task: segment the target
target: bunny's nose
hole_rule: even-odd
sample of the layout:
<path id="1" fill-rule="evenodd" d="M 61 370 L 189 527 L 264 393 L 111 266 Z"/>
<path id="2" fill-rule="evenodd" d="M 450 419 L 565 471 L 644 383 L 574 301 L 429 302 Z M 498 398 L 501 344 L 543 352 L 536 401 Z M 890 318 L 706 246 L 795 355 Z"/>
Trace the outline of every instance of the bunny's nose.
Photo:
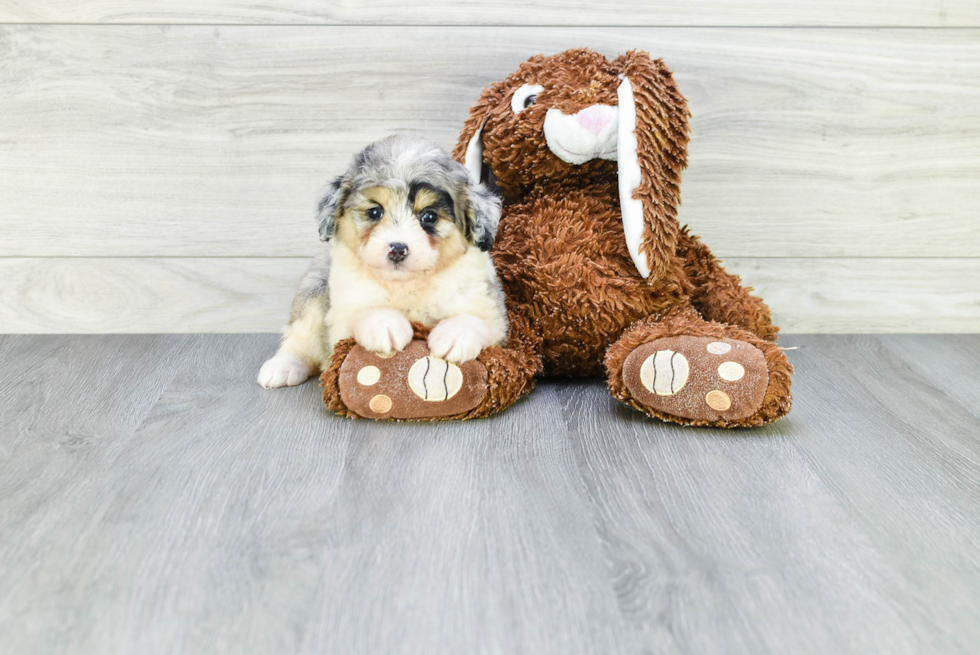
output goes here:
<path id="1" fill-rule="evenodd" d="M 596 135 L 615 117 L 616 113 L 615 108 L 607 105 L 601 105 L 597 104 L 588 107 L 578 112 L 576 116 L 579 125 Z"/>

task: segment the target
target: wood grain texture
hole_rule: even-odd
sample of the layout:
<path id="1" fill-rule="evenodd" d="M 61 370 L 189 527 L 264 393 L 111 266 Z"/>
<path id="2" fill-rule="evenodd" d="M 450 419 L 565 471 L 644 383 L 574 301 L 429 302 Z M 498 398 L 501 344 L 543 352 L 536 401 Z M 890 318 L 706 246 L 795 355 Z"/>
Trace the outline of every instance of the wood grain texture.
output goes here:
<path id="1" fill-rule="evenodd" d="M 567 405 L 581 469 L 599 514 L 597 524 L 617 587 L 619 601 L 640 643 L 658 644 L 658 652 L 815 652 L 969 652 L 980 636 L 977 557 L 970 538 L 978 530 L 980 421 L 946 395 L 955 379 L 940 361 L 934 368 L 940 384 L 916 374 L 872 337 L 821 337 L 810 335 L 787 338 L 796 370 L 794 411 L 786 419 L 754 433 L 756 438 L 714 430 L 685 434 L 620 407 L 600 389 L 571 385 Z M 933 337 L 907 336 L 928 357 Z M 962 381 L 976 393 L 976 378 Z M 961 337 L 976 348 L 978 337 Z M 610 435 L 618 435 L 615 448 L 609 448 Z"/>
<path id="2" fill-rule="evenodd" d="M 794 413 L 767 428 L 739 432 L 670 426 L 616 404 L 599 381 L 546 381 L 526 400 L 495 418 L 438 425 L 339 420 L 324 411 L 315 383 L 284 390 L 262 390 L 253 382 L 259 363 L 276 348 L 273 335 L 0 336 L 0 548 L 0 644 L 15 653 L 321 653 L 750 654 L 966 653 L 980 640 L 980 467 L 980 419 L 960 402 L 980 395 L 980 384 L 942 352 L 960 348 L 980 354 L 980 337 L 794 336 L 786 340 L 796 372 Z M 925 376 L 909 360 L 933 362 Z"/>
<path id="3" fill-rule="evenodd" d="M 967 1 L 899 0 L 890 4 L 866 0 L 858 2 L 832 1 L 816 3 L 769 0 L 741 0 L 737 3 L 713 0 L 646 2 L 639 0 L 620 0 L 613 2 L 538 0 L 532 2 L 468 0 L 435 0 L 424 4 L 375 0 L 342 3 L 307 0 L 279 0 L 275 2 L 256 2 L 247 0 L 194 2 L 179 0 L 163 4 L 140 0 L 89 0 L 80 3 L 67 0 L 8 0 L 0 9 L 0 22 L 22 23 L 149 23 L 186 24 L 190 23 L 255 24 L 538 25 L 552 26 L 637 25 L 846 26 L 938 26 L 949 27 L 980 26 L 980 11 L 975 3 Z"/>
<path id="4" fill-rule="evenodd" d="M 214 258 L 188 259 L 46 259 L 0 258 L 0 276 L 5 282 L 0 288 L 0 333 L 94 333 L 275 332 L 288 322 L 289 308 L 300 279 L 309 262 L 303 259 L 236 259 Z"/>
<path id="5" fill-rule="evenodd" d="M 0 37 L 0 125 L 0 256 L 310 256 L 318 247 L 310 210 L 317 190 L 361 146 L 394 130 L 416 132 L 450 147 L 482 85 L 505 76 L 531 54 L 586 45 L 611 55 L 633 47 L 644 48 L 669 62 L 693 108 L 693 138 L 680 218 L 724 257 L 969 257 L 980 240 L 980 86 L 980 30 L 725 29 L 448 27 L 313 27 L 5 26 Z"/>
<path id="6" fill-rule="evenodd" d="M 309 261 L 299 258 L 0 258 L 0 333 L 275 332 L 288 320 L 288 310 L 298 282 Z M 980 259 L 762 259 L 732 258 L 725 261 L 727 269 L 742 276 L 772 307 L 775 321 L 785 333 L 912 332 L 980 332 Z"/>
<path id="7" fill-rule="evenodd" d="M 814 373 L 793 392 L 806 395 L 812 400 L 795 406 L 802 424 L 791 435 L 792 442 L 805 453 L 816 475 L 834 485 L 836 497 L 863 526 L 870 544 L 887 555 L 891 568 L 890 603 L 901 616 L 921 616 L 936 632 L 909 622 L 917 646 L 906 650 L 970 652 L 980 640 L 980 604 L 973 599 L 974 590 L 980 588 L 980 571 L 974 553 L 963 548 L 976 542 L 972 534 L 980 523 L 980 421 L 950 393 L 960 384 L 977 387 L 976 375 L 963 381 L 937 357 L 930 357 L 935 376 L 921 376 L 892 350 L 873 337 L 815 338 L 794 360 L 798 367 Z M 956 601 L 950 607 L 941 607 L 932 600 L 934 593 Z M 950 568 L 935 569 L 932 563 L 941 558 Z M 978 336 L 964 337 L 976 349 Z"/>
<path id="8" fill-rule="evenodd" d="M 726 269 L 741 276 L 772 308 L 775 322 L 788 333 L 895 333 L 980 332 L 980 259 L 764 259 L 730 258 L 725 260 Z"/>
<path id="9" fill-rule="evenodd" d="M 980 417 L 980 386 L 974 383 L 980 370 L 980 341 L 970 335 L 937 335 L 925 341 L 916 340 L 915 335 L 880 335 L 879 340 L 893 355 L 901 358 L 909 368 L 935 386 L 943 389 L 945 394 L 975 416 Z"/>

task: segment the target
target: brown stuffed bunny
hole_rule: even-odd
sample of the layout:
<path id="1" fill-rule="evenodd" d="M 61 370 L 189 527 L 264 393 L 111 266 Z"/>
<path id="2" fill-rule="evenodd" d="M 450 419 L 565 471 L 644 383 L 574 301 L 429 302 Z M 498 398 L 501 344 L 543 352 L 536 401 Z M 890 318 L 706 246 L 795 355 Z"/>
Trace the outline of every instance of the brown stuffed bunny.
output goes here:
<path id="1" fill-rule="evenodd" d="M 506 202 L 492 254 L 506 292 L 511 323 L 508 344 L 486 349 L 456 377 L 462 380 L 457 397 L 428 402 L 412 391 L 408 372 L 428 352 L 420 339 L 394 357 L 382 359 L 349 341 L 338 344 L 323 380 L 325 401 L 338 413 L 376 418 L 470 418 L 500 411 L 531 390 L 536 375 L 606 376 L 612 395 L 634 408 L 661 419 L 685 424 L 730 427 L 763 425 L 785 415 L 791 407 L 790 382 L 792 367 L 775 343 L 778 329 L 772 325 L 767 306 L 740 284 L 739 277 L 726 273 L 709 249 L 676 222 L 681 172 L 685 166 L 689 127 L 687 105 L 664 63 L 636 50 L 611 61 L 589 49 L 575 49 L 549 57 L 533 57 L 505 80 L 487 88 L 472 109 L 454 154 L 477 177 L 500 188 Z M 357 371 L 373 363 L 382 369 L 382 381 L 368 390 L 357 384 Z M 370 409 L 370 401 L 380 395 L 393 400 L 374 404 L 387 409 L 383 415 Z M 417 338 L 424 338 L 425 328 L 417 325 Z"/>

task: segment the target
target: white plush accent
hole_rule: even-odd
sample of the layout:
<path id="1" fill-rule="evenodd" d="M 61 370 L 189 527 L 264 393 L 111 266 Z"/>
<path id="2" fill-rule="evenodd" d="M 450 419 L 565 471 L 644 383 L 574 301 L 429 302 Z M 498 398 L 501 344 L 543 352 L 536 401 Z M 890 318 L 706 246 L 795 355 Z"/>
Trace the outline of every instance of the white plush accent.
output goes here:
<path id="1" fill-rule="evenodd" d="M 420 399 L 431 402 L 441 402 L 452 398 L 461 390 L 463 383 L 463 375 L 461 370 L 456 364 L 434 356 L 430 356 L 417 360 L 411 367 L 408 374 L 408 383 L 410 388 Z"/>
<path id="2" fill-rule="evenodd" d="M 543 91 L 544 87 L 540 85 L 524 84 L 515 91 L 511 99 L 511 108 L 515 114 L 519 113 L 525 109 L 524 102 L 529 96 L 536 95 Z"/>
<path id="3" fill-rule="evenodd" d="M 731 350 L 731 345 L 727 343 L 723 342 L 711 342 L 706 348 L 709 353 L 719 355 L 727 353 Z"/>
<path id="4" fill-rule="evenodd" d="M 356 378 L 359 384 L 365 386 L 371 386 L 377 383 L 381 377 L 381 373 L 378 367 L 369 365 L 362 368 L 358 371 Z"/>
<path id="5" fill-rule="evenodd" d="M 743 366 L 736 362 L 727 361 L 721 364 L 718 368 L 718 373 L 720 377 L 728 381 L 737 381 L 743 378 L 745 374 L 745 370 Z"/>
<path id="6" fill-rule="evenodd" d="M 618 113 L 615 107 L 598 104 L 589 107 L 574 115 L 568 115 L 555 108 L 549 109 L 545 117 L 544 132 L 549 149 L 560 159 L 574 165 L 580 165 L 593 159 L 599 158 L 613 161 L 617 160 L 617 135 Z M 580 123 L 580 115 L 584 112 L 603 116 L 609 121 L 597 134 Z"/>
<path id="7" fill-rule="evenodd" d="M 483 163 L 483 159 L 482 126 L 476 130 L 474 135 L 469 142 L 464 157 L 464 165 L 468 171 L 473 182 L 478 184 L 482 181 L 481 178 Z"/>
<path id="8" fill-rule="evenodd" d="M 303 383 L 313 374 L 313 368 L 300 358 L 290 353 L 279 353 L 265 362 L 260 369 L 257 381 L 263 388 L 277 388 L 285 386 L 293 386 Z"/>
<path id="9" fill-rule="evenodd" d="M 627 247 L 635 266 L 642 277 L 648 278 L 651 272 L 647 259 L 639 250 L 644 230 L 643 207 L 641 200 L 633 198 L 633 192 L 641 183 L 641 172 L 637 154 L 637 140 L 634 132 L 636 128 L 636 108 L 631 84 L 628 78 L 624 77 L 618 89 L 619 112 L 617 149 L 618 153 L 619 189 L 623 227 Z"/>

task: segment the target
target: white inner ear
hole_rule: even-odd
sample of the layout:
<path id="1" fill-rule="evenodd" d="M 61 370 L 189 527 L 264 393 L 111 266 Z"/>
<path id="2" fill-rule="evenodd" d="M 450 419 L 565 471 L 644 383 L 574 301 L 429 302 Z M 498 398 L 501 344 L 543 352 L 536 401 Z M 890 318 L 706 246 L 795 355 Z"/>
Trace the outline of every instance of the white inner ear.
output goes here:
<path id="1" fill-rule="evenodd" d="M 468 171 L 472 180 L 479 185 L 481 178 L 483 163 L 483 147 L 481 135 L 482 133 L 482 125 L 475 133 L 468 143 L 464 158 L 464 165 Z"/>
<path id="2" fill-rule="evenodd" d="M 630 81 L 624 76 L 618 90 L 619 117 L 617 146 L 618 160 L 618 180 L 623 228 L 627 247 L 636 268 L 643 278 L 648 278 L 651 272 L 647 259 L 640 249 L 644 226 L 642 201 L 633 197 L 633 192 L 639 187 L 641 180 L 641 172 L 637 154 L 637 140 L 635 135 L 636 121 L 636 111 L 634 98 Z"/>

